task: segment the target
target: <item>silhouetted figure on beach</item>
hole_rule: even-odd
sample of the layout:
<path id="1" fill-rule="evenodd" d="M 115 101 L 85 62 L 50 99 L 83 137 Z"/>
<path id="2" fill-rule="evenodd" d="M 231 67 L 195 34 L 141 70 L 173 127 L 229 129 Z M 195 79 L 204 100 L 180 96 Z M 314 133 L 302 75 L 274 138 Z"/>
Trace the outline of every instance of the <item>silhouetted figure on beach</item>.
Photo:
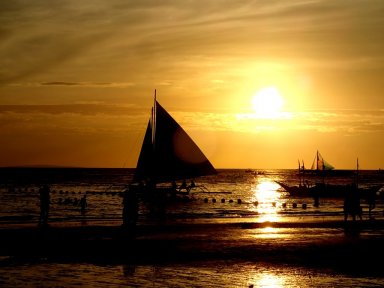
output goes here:
<path id="1" fill-rule="evenodd" d="M 170 199 L 175 200 L 177 197 L 177 186 L 176 181 L 173 180 L 171 183 L 171 187 L 169 195 Z"/>
<path id="2" fill-rule="evenodd" d="M 193 179 L 192 179 L 189 188 L 188 186 L 189 190 L 190 190 L 196 187 L 196 185 Z"/>
<path id="3" fill-rule="evenodd" d="M 182 183 L 179 188 L 180 191 L 184 189 L 187 190 L 187 186 L 185 178 L 182 182 Z"/>
<path id="4" fill-rule="evenodd" d="M 191 180 L 191 181 L 190 185 L 187 185 L 185 178 L 179 188 L 179 191 L 184 190 L 186 190 L 187 193 L 189 193 L 191 189 L 195 188 L 196 186 L 196 185 L 194 181 L 195 180 Z"/>
<path id="5" fill-rule="evenodd" d="M 162 191 L 161 189 L 157 189 L 155 180 L 150 179 L 145 183 L 144 190 L 145 198 L 147 198 L 150 217 L 153 217 L 159 220 L 165 217 L 167 200 L 168 197 L 164 190 Z M 136 186 L 131 185 L 130 190 L 132 189 L 136 190 Z"/>
<path id="6" fill-rule="evenodd" d="M 367 199 L 369 211 L 369 219 L 373 219 L 372 214 L 372 210 L 375 209 L 376 205 L 376 191 L 373 189 L 369 189 L 367 193 Z"/>
<path id="7" fill-rule="evenodd" d="M 123 227 L 125 227 L 134 232 L 135 230 L 136 225 L 138 216 L 138 204 L 137 193 L 135 187 L 128 187 L 123 193 Z"/>
<path id="8" fill-rule="evenodd" d="M 358 188 L 356 184 L 351 184 L 346 190 L 346 192 L 344 202 L 344 219 L 346 222 L 348 218 L 348 214 L 352 216 L 352 220 L 355 221 L 357 216 L 358 216 L 361 221 L 362 219 L 362 210 L 360 204 L 360 197 Z"/>
<path id="9" fill-rule="evenodd" d="M 84 194 L 84 196 L 80 199 L 80 203 L 81 215 L 84 216 L 85 216 L 86 212 L 86 209 L 88 205 L 86 197 L 86 194 Z"/>
<path id="10" fill-rule="evenodd" d="M 50 200 L 50 187 L 47 185 L 42 185 L 39 190 L 40 196 L 40 215 L 39 224 L 44 226 L 47 225 L 48 221 L 49 212 Z"/>
<path id="11" fill-rule="evenodd" d="M 313 195 L 314 203 L 314 207 L 319 207 L 320 192 L 321 188 L 319 185 L 316 185 L 313 189 Z M 309 187 L 308 185 L 307 187 Z"/>
<path id="12" fill-rule="evenodd" d="M 173 192 L 177 191 L 177 186 L 176 181 L 173 180 L 171 183 L 171 185 Z"/>

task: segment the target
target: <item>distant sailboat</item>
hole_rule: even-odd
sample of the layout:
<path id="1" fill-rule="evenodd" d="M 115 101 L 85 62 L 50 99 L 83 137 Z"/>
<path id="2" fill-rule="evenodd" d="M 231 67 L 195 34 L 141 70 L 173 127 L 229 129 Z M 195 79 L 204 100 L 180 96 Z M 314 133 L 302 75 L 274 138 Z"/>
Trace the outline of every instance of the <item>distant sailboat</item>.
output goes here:
<path id="1" fill-rule="evenodd" d="M 302 179 L 302 174 L 300 177 L 299 185 L 289 185 L 281 181 L 274 181 L 277 183 L 287 192 L 294 197 L 340 198 L 344 198 L 346 194 L 345 194 L 351 186 L 351 183 L 345 184 L 333 184 L 325 183 L 325 178 L 331 177 L 337 175 L 355 175 L 355 179 L 352 179 L 353 183 L 359 190 L 362 197 L 371 193 L 376 194 L 383 185 L 375 185 L 370 187 L 358 188 L 359 164 L 359 160 L 356 161 L 356 171 L 350 170 L 340 170 L 337 172 L 332 165 L 325 161 L 321 154 L 317 151 L 316 155 L 310 170 L 304 170 L 304 162 L 300 166 L 300 161 L 298 161 L 299 167 L 299 172 L 308 172 L 307 176 L 315 177 L 313 179 L 317 180 L 321 177 L 322 182 L 309 183 L 309 181 Z M 332 170 L 334 172 L 327 173 Z"/>
<path id="2" fill-rule="evenodd" d="M 310 170 L 323 171 L 333 170 L 334 168 L 332 165 L 325 161 L 323 157 L 322 156 L 319 151 L 317 151 Z"/>
<path id="3" fill-rule="evenodd" d="M 134 175 L 134 182 L 149 182 L 156 187 L 156 184 L 175 181 L 182 179 L 188 179 L 206 175 L 216 174 L 216 170 L 211 163 L 196 144 L 185 131 L 159 103 L 156 99 L 156 91 L 155 89 L 154 103 L 142 145 L 136 168 Z"/>

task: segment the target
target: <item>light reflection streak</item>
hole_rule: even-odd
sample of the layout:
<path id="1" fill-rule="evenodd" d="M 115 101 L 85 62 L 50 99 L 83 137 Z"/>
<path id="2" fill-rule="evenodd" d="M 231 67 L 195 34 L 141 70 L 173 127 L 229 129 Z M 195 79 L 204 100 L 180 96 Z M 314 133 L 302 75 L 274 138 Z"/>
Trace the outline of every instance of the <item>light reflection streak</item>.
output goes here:
<path id="1" fill-rule="evenodd" d="M 278 222 L 281 217 L 278 213 L 281 206 L 280 194 L 277 190 L 279 189 L 279 185 L 269 179 L 265 178 L 266 179 L 260 179 L 256 186 L 255 186 L 253 190 L 254 194 L 254 203 L 257 203 L 257 210 L 259 217 L 259 221 L 262 223 L 274 222 Z M 266 226 L 266 227 L 258 229 L 257 234 L 254 235 L 255 238 L 280 238 L 283 234 L 280 233 L 279 229 L 274 228 Z"/>
<path id="2" fill-rule="evenodd" d="M 284 278 L 280 277 L 277 276 L 270 273 L 262 273 L 262 274 L 258 276 L 255 280 L 255 284 L 254 287 L 262 287 L 275 288 L 279 288 L 284 287 Z"/>
<path id="3" fill-rule="evenodd" d="M 280 194 L 277 190 L 279 189 L 279 185 L 276 183 L 268 179 L 261 179 L 258 183 L 253 190 L 254 194 L 253 201 L 257 206 L 257 210 L 261 222 L 277 222 L 280 218 L 278 211 L 281 206 Z"/>
<path id="4" fill-rule="evenodd" d="M 263 227 L 265 228 L 260 228 L 253 231 L 252 238 L 259 239 L 275 239 L 282 238 L 287 239 L 292 237 L 292 235 L 288 234 L 284 229 L 271 227 Z"/>

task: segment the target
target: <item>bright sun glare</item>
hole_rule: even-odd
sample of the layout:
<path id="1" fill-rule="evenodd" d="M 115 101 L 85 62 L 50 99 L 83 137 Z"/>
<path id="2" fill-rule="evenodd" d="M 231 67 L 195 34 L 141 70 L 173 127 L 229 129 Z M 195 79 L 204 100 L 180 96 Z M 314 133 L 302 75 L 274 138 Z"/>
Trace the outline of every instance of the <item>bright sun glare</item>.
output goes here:
<path id="1" fill-rule="evenodd" d="M 277 190 L 279 186 L 278 184 L 274 182 L 269 180 L 265 180 L 261 179 L 259 183 L 254 187 L 254 195 L 257 202 L 257 208 L 259 215 L 259 217 L 263 223 L 267 221 L 272 222 L 278 221 L 279 216 L 278 214 L 280 193 Z"/>
<path id="2" fill-rule="evenodd" d="M 281 108 L 283 107 L 284 103 L 283 99 L 276 87 L 267 87 L 262 89 L 255 94 L 252 99 L 252 106 L 255 111 L 256 115 L 261 118 L 279 118 Z"/>

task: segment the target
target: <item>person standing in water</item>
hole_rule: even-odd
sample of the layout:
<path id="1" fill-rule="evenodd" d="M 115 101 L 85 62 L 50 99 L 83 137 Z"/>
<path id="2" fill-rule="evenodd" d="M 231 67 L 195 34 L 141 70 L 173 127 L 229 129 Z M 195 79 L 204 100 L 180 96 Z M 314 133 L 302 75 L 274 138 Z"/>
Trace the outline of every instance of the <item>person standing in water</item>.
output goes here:
<path id="1" fill-rule="evenodd" d="M 86 194 L 85 193 L 81 199 L 80 198 L 80 203 L 81 215 L 84 216 L 85 216 L 87 204 Z"/>
<path id="2" fill-rule="evenodd" d="M 138 200 L 135 187 L 130 186 L 126 188 L 126 189 L 123 193 L 123 214 L 122 216 L 123 220 L 123 224 L 122 226 L 134 233 L 135 232 L 136 224 L 138 216 Z"/>
<path id="3" fill-rule="evenodd" d="M 40 214 L 39 225 L 41 225 L 46 226 L 48 223 L 49 212 L 50 200 L 50 187 L 46 184 L 39 188 L 40 198 Z"/>
<path id="4" fill-rule="evenodd" d="M 367 197 L 369 212 L 369 219 L 372 220 L 373 220 L 372 211 L 376 206 L 376 191 L 374 189 L 370 189 L 367 193 Z"/>

